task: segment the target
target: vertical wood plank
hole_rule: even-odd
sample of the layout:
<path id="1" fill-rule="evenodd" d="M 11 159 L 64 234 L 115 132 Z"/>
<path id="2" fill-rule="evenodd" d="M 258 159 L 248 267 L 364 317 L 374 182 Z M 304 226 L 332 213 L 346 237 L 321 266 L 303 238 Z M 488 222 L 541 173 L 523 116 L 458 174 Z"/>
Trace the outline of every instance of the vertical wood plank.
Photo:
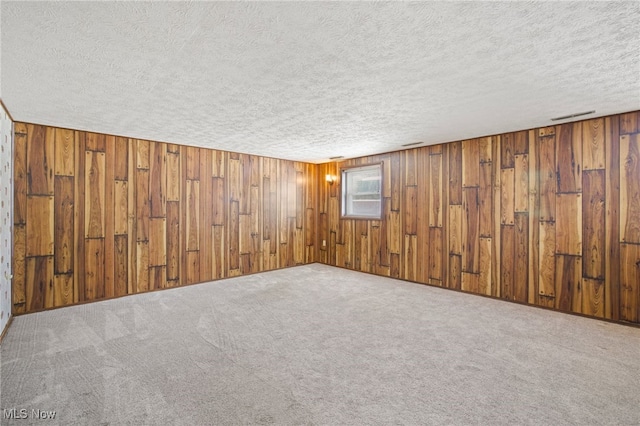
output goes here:
<path id="1" fill-rule="evenodd" d="M 478 187 L 468 187 L 463 189 L 462 220 L 462 231 L 461 235 L 462 249 L 462 270 L 465 272 L 470 272 L 475 274 L 479 273 L 479 218 L 478 191 Z"/>
<path id="2" fill-rule="evenodd" d="M 472 140 L 466 140 L 462 142 L 462 187 L 475 187 L 479 186 L 479 171 L 480 161 L 479 142 L 476 138 Z"/>
<path id="3" fill-rule="evenodd" d="M 462 260 L 460 255 L 451 254 L 449 257 L 448 285 L 448 287 L 452 289 L 456 289 L 460 290 L 462 283 L 461 284 L 462 275 L 461 277 L 462 272 L 461 268 Z"/>
<path id="4" fill-rule="evenodd" d="M 509 133 L 501 135 L 501 141 L 500 145 L 501 151 L 500 159 L 501 161 L 500 166 L 502 169 L 515 167 L 515 133 Z"/>
<path id="5" fill-rule="evenodd" d="M 620 165 L 622 169 L 620 176 L 620 220 L 621 242 L 640 244 L 640 134 L 620 136 Z"/>
<path id="6" fill-rule="evenodd" d="M 480 163 L 480 185 L 478 190 L 479 214 L 479 235 L 482 237 L 491 237 L 493 234 L 492 230 L 493 228 L 493 193 L 492 170 L 493 165 L 490 162 Z"/>
<path id="7" fill-rule="evenodd" d="M 556 208 L 555 204 L 556 198 L 556 174 L 555 167 L 556 161 L 555 153 L 556 149 L 555 136 L 539 138 L 539 179 L 540 201 L 540 221 L 544 222 L 551 221 L 555 221 L 555 214 Z"/>
<path id="8" fill-rule="evenodd" d="M 100 299 L 104 297 L 105 293 L 104 271 L 105 267 L 104 242 L 103 238 L 86 239 L 86 250 L 85 285 L 85 299 L 90 301 Z"/>
<path id="9" fill-rule="evenodd" d="M 479 240 L 479 268 L 480 270 L 478 280 L 478 294 L 491 295 L 492 289 L 492 276 L 491 272 L 492 264 L 492 243 L 491 238 L 481 237 Z"/>
<path id="10" fill-rule="evenodd" d="M 460 255 L 462 254 L 463 239 L 462 230 L 462 205 L 449 205 L 449 225 L 448 229 L 449 239 L 449 253 Z"/>
<path id="11" fill-rule="evenodd" d="M 583 196 L 582 200 L 583 226 L 583 277 L 598 279 L 604 279 L 605 273 L 605 170 L 590 170 L 583 173 Z"/>
<path id="12" fill-rule="evenodd" d="M 128 235 L 116 235 L 114 238 L 114 296 L 122 296 L 128 293 L 128 259 L 129 255 L 128 246 Z"/>
<path id="13" fill-rule="evenodd" d="M 166 217 L 167 183 L 167 157 L 166 144 L 163 143 L 151 142 L 149 146 L 149 160 L 150 164 L 149 179 L 149 212 L 150 216 L 155 218 Z"/>
<path id="14" fill-rule="evenodd" d="M 581 123 L 569 123 L 558 126 L 560 131 L 557 131 L 558 139 L 556 146 L 556 152 L 557 166 L 556 170 L 557 176 L 557 191 L 561 193 L 577 192 L 581 191 L 582 177 L 582 127 Z"/>
<path id="15" fill-rule="evenodd" d="M 443 209 L 441 198 L 443 190 L 442 181 L 442 155 L 429 155 L 429 167 L 430 171 L 429 178 L 429 226 L 442 227 L 443 223 L 443 217 L 442 213 Z"/>
<path id="16" fill-rule="evenodd" d="M 167 202 L 167 238 L 166 242 L 167 254 L 167 280 L 177 280 L 180 276 L 180 206 L 178 202 Z"/>
<path id="17" fill-rule="evenodd" d="M 150 166 L 149 159 L 149 141 L 143 140 L 134 140 L 135 147 L 136 167 L 139 169 L 143 169 L 148 170 Z"/>
<path id="18" fill-rule="evenodd" d="M 514 264 L 513 277 L 514 289 L 513 296 L 514 300 L 524 303 L 528 301 L 529 288 L 528 276 L 529 268 L 529 246 L 528 242 L 529 234 L 529 219 L 527 213 L 518 213 L 515 215 L 514 234 Z"/>
<path id="19" fill-rule="evenodd" d="M 599 118 L 597 119 L 587 120 L 582 122 L 582 141 L 583 163 L 583 171 L 605 169 L 605 118 Z"/>
<path id="20" fill-rule="evenodd" d="M 129 139 L 122 137 L 115 137 L 114 144 L 114 180 L 127 181 L 129 178 L 128 170 L 129 154 Z"/>
<path id="21" fill-rule="evenodd" d="M 30 195 L 53 195 L 54 187 L 54 142 L 55 134 L 53 129 L 48 130 L 43 126 L 28 124 L 27 128 L 27 182 L 28 180 L 27 193 Z"/>
<path id="22" fill-rule="evenodd" d="M 145 292 L 149 290 L 149 245 L 148 241 L 138 241 L 136 244 L 136 268 L 137 266 L 136 275 L 136 293 Z"/>
<path id="23" fill-rule="evenodd" d="M 104 237 L 105 217 L 105 170 L 106 166 L 105 161 L 105 152 L 86 151 L 85 172 L 85 186 L 84 190 L 85 194 L 85 238 L 99 238 Z"/>
<path id="24" fill-rule="evenodd" d="M 137 169 L 135 173 L 136 177 L 135 204 L 136 231 L 137 241 L 148 241 L 148 229 L 150 212 L 149 205 L 149 171 L 144 169 Z"/>
<path id="25" fill-rule="evenodd" d="M 582 310 L 582 289 L 581 274 L 582 268 L 581 261 L 581 257 L 577 256 L 556 255 L 556 293 L 556 309 L 580 313 Z"/>
<path id="26" fill-rule="evenodd" d="M 26 244 L 26 257 L 39 256 L 46 256 L 54 254 L 54 196 L 27 196 Z"/>
<path id="27" fill-rule="evenodd" d="M 54 152 L 55 163 L 54 165 L 55 175 L 60 176 L 73 176 L 74 172 L 75 150 L 75 132 L 71 130 L 57 128 L 52 130 L 55 132 L 55 143 Z M 61 278 L 61 283 L 69 283 Z"/>
<path id="28" fill-rule="evenodd" d="M 149 222 L 149 266 L 161 266 L 166 265 L 166 254 L 167 242 L 166 237 L 167 233 L 166 226 L 166 218 L 152 218 Z"/>
<path id="29" fill-rule="evenodd" d="M 582 277 L 582 303 L 581 312 L 587 315 L 602 318 L 604 318 L 605 314 L 604 284 L 604 280 L 593 279 Z"/>
<path id="30" fill-rule="evenodd" d="M 66 274 L 55 274 L 54 276 L 53 283 L 54 287 L 53 292 L 53 307 L 60 307 L 70 305 L 73 303 L 73 273 L 68 273 Z"/>
<path id="31" fill-rule="evenodd" d="M 54 277 L 53 268 L 53 256 L 39 256 L 37 257 L 30 257 L 26 259 L 26 297 L 27 311 L 32 312 L 54 306 L 54 286 L 53 281 Z"/>
<path id="32" fill-rule="evenodd" d="M 181 181 L 180 164 L 180 155 L 177 153 L 172 153 L 168 152 L 166 158 L 166 168 L 167 192 L 166 201 L 180 201 L 180 185 Z"/>
<path id="33" fill-rule="evenodd" d="M 12 312 L 16 314 L 26 312 L 30 306 L 27 302 L 26 293 L 26 251 L 26 225 L 14 225 L 13 244 L 13 266 L 12 299 L 13 307 Z"/>
<path id="34" fill-rule="evenodd" d="M 14 181 L 13 215 L 14 225 L 26 224 L 27 216 L 27 182 L 29 177 L 27 163 L 27 125 L 20 123 L 14 123 L 13 167 L 14 167 L 13 173 Z"/>
<path id="35" fill-rule="evenodd" d="M 430 234 L 429 259 L 430 265 L 428 275 L 430 279 L 443 280 L 442 266 L 443 264 L 443 233 L 442 228 L 432 227 L 428 229 Z"/>
<path id="36" fill-rule="evenodd" d="M 640 245 L 630 244 L 621 244 L 620 271 L 620 319 L 624 321 L 636 322 L 640 322 Z"/>
<path id="37" fill-rule="evenodd" d="M 556 244 L 555 239 L 556 234 L 555 227 L 555 223 L 551 222 L 540 222 L 539 235 L 540 240 L 539 257 L 539 294 L 543 296 L 555 297 L 555 248 Z"/>
<path id="38" fill-rule="evenodd" d="M 515 189 L 514 198 L 514 212 L 529 212 L 529 196 L 528 192 L 529 188 L 529 175 L 528 154 L 516 154 L 515 157 L 514 180 Z"/>
<path id="39" fill-rule="evenodd" d="M 557 194 L 556 235 L 556 253 L 572 255 L 582 255 L 582 194 L 577 193 L 575 194 Z"/>
<path id="40" fill-rule="evenodd" d="M 113 208 L 114 222 L 114 235 L 126 235 L 128 231 L 128 209 L 129 211 L 128 200 L 129 196 L 128 181 L 115 180 L 114 183 L 114 204 Z"/>
<path id="41" fill-rule="evenodd" d="M 74 231 L 73 227 L 74 215 L 74 178 L 71 176 L 56 176 L 54 186 L 55 186 L 54 205 L 54 233 L 53 237 L 54 245 L 54 272 L 57 274 L 65 274 L 73 272 L 74 257 Z"/>
<path id="42" fill-rule="evenodd" d="M 620 154 L 619 117 L 606 117 L 605 122 L 605 164 L 606 168 L 605 185 L 605 204 L 606 208 L 605 225 L 605 318 L 616 320 L 620 318 L 619 285 L 620 269 L 619 265 L 620 253 L 620 192 L 619 188 L 620 182 Z"/>
<path id="43" fill-rule="evenodd" d="M 106 135 L 104 134 L 94 133 L 90 132 L 86 132 L 85 141 L 86 145 L 86 149 L 91 151 L 98 152 L 105 152 L 106 148 Z"/>
<path id="44" fill-rule="evenodd" d="M 239 230 L 240 222 L 238 201 L 233 201 L 230 203 L 229 220 L 229 270 L 237 270 L 240 266 Z"/>
<path id="45" fill-rule="evenodd" d="M 515 269 L 515 225 L 506 225 L 501 227 L 501 263 L 500 272 L 502 289 L 501 290 L 501 296 L 506 299 L 511 300 L 515 300 L 515 279 L 514 275 Z"/>
<path id="46" fill-rule="evenodd" d="M 513 168 L 501 169 L 501 178 L 500 182 L 501 188 L 501 211 L 500 216 L 502 225 L 514 225 L 515 199 L 515 169 Z"/>
<path id="47" fill-rule="evenodd" d="M 448 166 L 449 181 L 449 189 L 448 196 L 450 205 L 460 205 L 462 202 L 462 142 L 453 142 L 448 144 L 449 168 Z"/>
<path id="48" fill-rule="evenodd" d="M 186 251 L 195 251 L 199 250 L 199 223 L 200 219 L 199 215 L 200 201 L 199 202 L 200 194 L 200 187 L 199 189 L 200 182 L 195 180 L 187 180 L 186 187 L 186 212 L 187 216 L 186 223 Z"/>

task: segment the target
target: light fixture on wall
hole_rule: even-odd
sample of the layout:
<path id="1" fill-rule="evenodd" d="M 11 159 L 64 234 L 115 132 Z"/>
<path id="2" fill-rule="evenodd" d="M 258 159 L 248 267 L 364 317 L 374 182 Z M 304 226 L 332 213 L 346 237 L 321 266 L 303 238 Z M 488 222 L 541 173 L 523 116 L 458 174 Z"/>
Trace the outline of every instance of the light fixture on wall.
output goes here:
<path id="1" fill-rule="evenodd" d="M 327 183 L 329 183 L 329 185 L 333 185 L 334 184 L 336 180 L 336 176 L 330 175 L 332 174 L 327 174 L 325 177 Z"/>

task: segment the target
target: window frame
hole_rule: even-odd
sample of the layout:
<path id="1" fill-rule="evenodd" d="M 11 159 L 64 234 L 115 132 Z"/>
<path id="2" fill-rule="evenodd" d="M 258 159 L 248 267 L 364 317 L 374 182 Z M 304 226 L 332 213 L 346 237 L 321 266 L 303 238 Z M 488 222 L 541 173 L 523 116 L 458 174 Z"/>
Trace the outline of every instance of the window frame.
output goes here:
<path id="1" fill-rule="evenodd" d="M 340 219 L 346 219 L 369 220 L 382 220 L 383 214 L 383 194 L 384 172 L 383 162 L 378 162 L 374 163 L 346 166 L 340 168 Z M 376 215 L 347 214 L 347 198 L 349 194 L 348 178 L 348 174 L 373 169 L 377 169 L 379 172 L 379 179 L 380 181 L 378 195 L 379 208 Z"/>

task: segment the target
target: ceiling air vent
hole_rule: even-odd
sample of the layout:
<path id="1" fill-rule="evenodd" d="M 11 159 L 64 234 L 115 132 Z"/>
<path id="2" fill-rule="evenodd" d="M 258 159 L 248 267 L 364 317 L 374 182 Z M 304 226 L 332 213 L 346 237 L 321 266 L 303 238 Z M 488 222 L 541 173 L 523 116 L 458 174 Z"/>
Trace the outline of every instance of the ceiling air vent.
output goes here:
<path id="1" fill-rule="evenodd" d="M 408 147 L 418 145 L 423 143 L 422 141 L 418 141 L 418 142 L 407 143 L 400 146 L 404 147 Z"/>
<path id="2" fill-rule="evenodd" d="M 335 157 L 331 157 L 328 159 L 332 160 L 341 159 L 345 157 L 343 156 L 333 156 Z"/>
<path id="3" fill-rule="evenodd" d="M 551 118 L 551 121 L 556 121 L 568 119 L 577 117 L 581 116 L 595 113 L 595 110 L 592 111 L 576 113 L 564 116 L 553 118 Z"/>

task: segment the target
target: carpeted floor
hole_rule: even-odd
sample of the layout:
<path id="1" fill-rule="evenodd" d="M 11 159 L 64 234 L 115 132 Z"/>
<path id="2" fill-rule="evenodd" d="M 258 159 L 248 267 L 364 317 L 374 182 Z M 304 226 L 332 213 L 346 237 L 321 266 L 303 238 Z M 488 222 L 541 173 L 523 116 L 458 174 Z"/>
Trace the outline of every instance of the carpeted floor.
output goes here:
<path id="1" fill-rule="evenodd" d="M 307 424 L 376 424 L 493 425 L 640 424 L 640 329 L 607 323 L 315 264 L 294 268 L 16 317 L 0 348 L 2 424 L 120 425 Z M 37 420 L 33 410 L 56 411 L 54 421 Z M 7 420 L 13 414 L 27 419 Z"/>

